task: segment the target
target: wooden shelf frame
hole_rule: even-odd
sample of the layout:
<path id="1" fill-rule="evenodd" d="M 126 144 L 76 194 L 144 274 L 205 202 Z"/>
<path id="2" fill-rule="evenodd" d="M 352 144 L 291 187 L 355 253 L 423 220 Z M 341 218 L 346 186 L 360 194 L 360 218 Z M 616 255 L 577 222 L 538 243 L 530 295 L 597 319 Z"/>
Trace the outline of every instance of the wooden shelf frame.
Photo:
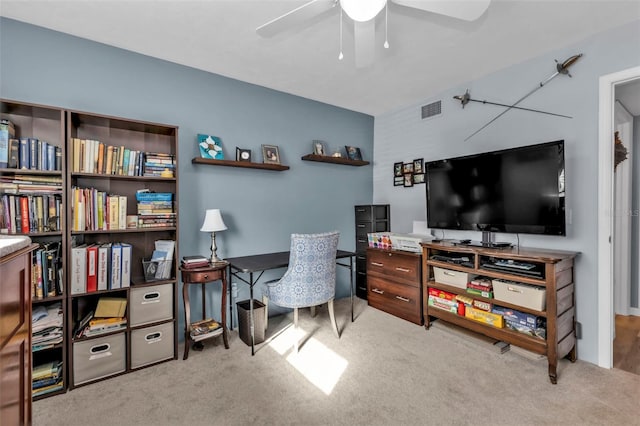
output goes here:
<path id="1" fill-rule="evenodd" d="M 347 158 L 339 157 L 325 156 L 314 154 L 308 154 L 301 157 L 301 160 L 306 161 L 322 162 L 327 163 L 346 165 L 353 166 L 365 166 L 371 164 L 367 161 L 361 160 L 352 160 Z"/>
<path id="2" fill-rule="evenodd" d="M 259 163 L 248 162 L 228 160 L 222 160 L 208 159 L 197 157 L 192 159 L 192 164 L 203 164 L 216 166 L 220 166 L 240 168 L 246 168 L 267 170 L 274 171 L 282 171 L 289 170 L 289 166 L 279 164 Z"/>

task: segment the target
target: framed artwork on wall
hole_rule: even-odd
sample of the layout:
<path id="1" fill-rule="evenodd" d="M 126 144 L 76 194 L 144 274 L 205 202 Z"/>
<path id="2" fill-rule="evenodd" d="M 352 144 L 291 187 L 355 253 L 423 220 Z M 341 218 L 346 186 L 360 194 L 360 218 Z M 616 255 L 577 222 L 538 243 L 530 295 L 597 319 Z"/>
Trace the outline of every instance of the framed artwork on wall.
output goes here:
<path id="1" fill-rule="evenodd" d="M 424 173 L 416 173 L 414 174 L 413 175 L 413 184 L 424 184 L 425 182 L 425 177 Z"/>
<path id="2" fill-rule="evenodd" d="M 414 168 L 413 170 L 414 164 L 412 163 L 404 163 L 403 166 L 403 174 L 412 174 L 414 170 Z"/>
<path id="3" fill-rule="evenodd" d="M 325 142 L 318 140 L 314 140 L 313 143 L 313 154 L 323 156 L 327 155 L 327 147 Z"/>
<path id="4" fill-rule="evenodd" d="M 424 162 L 422 158 L 418 159 L 413 160 L 413 173 L 417 174 L 421 174 L 424 173 L 423 166 Z"/>
<path id="5" fill-rule="evenodd" d="M 413 185 L 413 174 L 409 173 L 405 173 L 407 174 L 404 174 L 404 182 L 403 186 L 406 187 L 412 187 Z"/>
<path id="6" fill-rule="evenodd" d="M 223 154 L 221 139 L 218 137 L 209 135 L 201 134 L 197 135 L 198 144 L 200 152 L 202 158 L 209 159 L 224 160 L 224 152 Z"/>
<path id="7" fill-rule="evenodd" d="M 263 163 L 272 164 L 280 164 L 280 159 L 278 146 L 272 145 L 266 145 L 262 144 L 263 159 Z"/>
<path id="8" fill-rule="evenodd" d="M 398 162 L 394 163 L 394 177 L 402 177 L 403 173 L 403 162 Z"/>
<path id="9" fill-rule="evenodd" d="M 244 149 L 237 147 L 236 148 L 236 161 L 249 162 L 251 162 L 251 150 L 249 149 Z"/>
<path id="10" fill-rule="evenodd" d="M 350 160 L 354 160 L 361 161 L 362 159 L 360 148 L 351 146 L 345 146 L 347 156 Z"/>

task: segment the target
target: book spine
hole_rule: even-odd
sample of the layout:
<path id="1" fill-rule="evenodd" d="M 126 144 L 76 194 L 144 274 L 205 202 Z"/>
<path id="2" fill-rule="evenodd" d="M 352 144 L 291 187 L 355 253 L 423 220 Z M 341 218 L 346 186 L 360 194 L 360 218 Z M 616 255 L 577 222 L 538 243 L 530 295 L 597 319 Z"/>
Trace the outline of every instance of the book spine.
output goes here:
<path id="1" fill-rule="evenodd" d="M 87 287 L 86 292 L 93 292 L 97 291 L 97 274 L 98 270 L 97 265 L 97 245 L 92 245 L 87 248 L 87 283 L 86 285 Z"/>
<path id="2" fill-rule="evenodd" d="M 30 222 L 29 205 L 28 198 L 23 196 L 24 197 L 20 197 L 20 208 L 21 226 L 21 230 L 20 232 L 25 234 L 30 232 Z"/>
<path id="3" fill-rule="evenodd" d="M 116 229 L 126 229 L 127 202 L 127 197 L 125 196 L 119 196 L 118 199 L 118 228 Z"/>
<path id="4" fill-rule="evenodd" d="M 122 249 L 121 262 L 122 266 L 121 277 L 121 288 L 130 287 L 131 275 L 131 266 L 132 250 L 132 246 L 126 243 L 122 243 Z"/>
<path id="5" fill-rule="evenodd" d="M 111 275 L 110 289 L 116 289 L 121 288 L 121 258 L 122 248 L 120 244 L 114 243 L 112 247 Z"/>
<path id="6" fill-rule="evenodd" d="M 30 155 L 29 168 L 33 170 L 34 170 L 38 169 L 38 165 L 39 159 L 37 146 L 39 140 L 35 138 L 28 138 L 29 149 Z"/>
<path id="7" fill-rule="evenodd" d="M 86 247 L 82 246 L 72 248 L 71 253 L 71 294 L 83 294 L 86 290 Z"/>
<path id="8" fill-rule="evenodd" d="M 55 170 L 57 171 L 61 171 L 62 169 L 62 148 L 60 147 L 55 147 Z"/>
<path id="9" fill-rule="evenodd" d="M 7 168 L 18 168 L 19 164 L 19 155 L 20 141 L 14 138 L 9 140 L 8 157 L 8 163 Z"/>
<path id="10" fill-rule="evenodd" d="M 9 140 L 14 136 L 9 134 L 9 124 L 4 122 L 0 124 L 0 168 L 7 168 L 9 160 Z"/>
<path id="11" fill-rule="evenodd" d="M 56 146 L 49 144 L 48 143 L 47 150 L 47 156 L 46 154 L 47 162 L 47 170 L 51 171 L 56 170 L 56 156 L 55 154 L 56 150 Z"/>
<path id="12" fill-rule="evenodd" d="M 29 138 L 20 138 L 19 162 L 19 169 L 29 169 L 30 165 L 30 157 L 29 142 Z"/>

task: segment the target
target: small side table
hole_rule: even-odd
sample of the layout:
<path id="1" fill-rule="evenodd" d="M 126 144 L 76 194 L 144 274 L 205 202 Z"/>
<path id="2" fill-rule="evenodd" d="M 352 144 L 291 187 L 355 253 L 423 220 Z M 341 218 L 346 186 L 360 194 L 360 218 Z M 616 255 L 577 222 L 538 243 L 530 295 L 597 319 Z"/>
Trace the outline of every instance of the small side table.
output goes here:
<path id="1" fill-rule="evenodd" d="M 185 336 L 184 334 L 185 346 L 183 360 L 188 358 L 189 349 L 192 343 L 195 345 L 201 345 L 201 342 L 194 342 L 190 335 L 191 318 L 189 296 L 188 288 L 190 284 L 200 284 L 202 289 L 202 319 L 206 319 L 206 309 L 205 284 L 209 282 L 220 281 L 222 286 L 221 293 L 221 322 L 223 340 L 226 349 L 229 349 L 228 338 L 228 333 L 226 325 L 226 305 L 227 283 L 227 262 L 223 262 L 215 264 L 211 264 L 207 266 L 195 268 L 188 268 L 180 267 L 183 284 L 183 296 L 185 316 Z"/>

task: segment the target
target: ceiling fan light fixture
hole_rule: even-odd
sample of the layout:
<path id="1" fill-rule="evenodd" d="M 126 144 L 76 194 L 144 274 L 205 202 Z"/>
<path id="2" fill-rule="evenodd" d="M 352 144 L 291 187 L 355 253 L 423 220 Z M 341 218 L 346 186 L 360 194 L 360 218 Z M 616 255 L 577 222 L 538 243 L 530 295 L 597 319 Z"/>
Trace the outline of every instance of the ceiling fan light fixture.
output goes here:
<path id="1" fill-rule="evenodd" d="M 359 22 L 365 22 L 373 19 L 380 13 L 387 3 L 387 0 L 340 0 L 341 7 L 348 16 L 353 20 Z"/>

